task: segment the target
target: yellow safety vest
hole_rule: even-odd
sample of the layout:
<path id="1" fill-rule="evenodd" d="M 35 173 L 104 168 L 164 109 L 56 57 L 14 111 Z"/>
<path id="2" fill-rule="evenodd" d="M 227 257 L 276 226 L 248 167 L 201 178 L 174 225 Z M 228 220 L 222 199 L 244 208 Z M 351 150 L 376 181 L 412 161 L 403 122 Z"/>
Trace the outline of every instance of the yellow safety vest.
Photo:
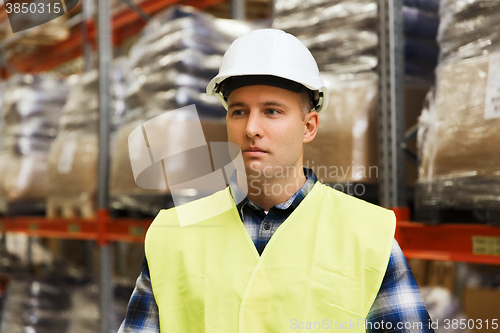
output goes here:
<path id="1" fill-rule="evenodd" d="M 214 209 L 231 202 L 230 209 L 219 215 L 195 224 L 181 227 L 175 209 L 161 210 L 146 234 L 145 248 L 154 296 L 158 306 L 161 332 L 188 333 L 269 333 L 335 330 L 365 332 L 364 321 L 380 288 L 390 257 L 395 228 L 395 218 L 393 212 L 349 196 L 317 182 L 300 204 L 275 232 L 260 257 L 242 222 L 228 188 L 213 195 L 184 205 L 193 214 L 211 216 Z"/>

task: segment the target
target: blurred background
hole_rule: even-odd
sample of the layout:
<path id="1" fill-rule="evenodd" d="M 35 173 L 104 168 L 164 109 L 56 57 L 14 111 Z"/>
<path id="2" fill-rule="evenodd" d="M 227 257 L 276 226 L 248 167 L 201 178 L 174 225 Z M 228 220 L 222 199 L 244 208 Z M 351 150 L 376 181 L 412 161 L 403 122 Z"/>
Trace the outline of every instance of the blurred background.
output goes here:
<path id="1" fill-rule="evenodd" d="M 217 74 L 225 50 L 238 37 L 256 29 L 277 28 L 295 35 L 309 48 L 315 58 L 330 94 L 329 108 L 321 115 L 318 136 L 305 147 L 305 165 L 313 169 L 320 180 L 345 193 L 394 210 L 398 219 L 396 237 L 414 273 L 433 321 L 439 321 L 437 332 L 474 332 L 482 322 L 481 332 L 499 331 L 492 323 L 500 320 L 500 89 L 500 1 L 494 0 L 84 0 L 61 3 L 65 13 L 53 20 L 15 33 L 10 25 L 16 17 L 7 15 L 9 0 L 0 7 L 0 333 L 30 332 L 71 333 L 116 332 L 125 315 L 126 307 L 144 258 L 144 234 L 159 210 L 174 206 L 168 186 L 145 190 L 136 185 L 130 159 L 132 154 L 141 154 L 142 142 L 129 141 L 129 134 L 146 120 L 195 103 L 207 143 L 227 140 L 224 109 L 214 96 L 205 95 L 206 84 Z M 165 145 L 169 147 L 186 145 L 182 138 L 196 129 L 196 119 L 173 112 L 165 126 Z M 456 323 L 446 330 L 444 320 Z"/>

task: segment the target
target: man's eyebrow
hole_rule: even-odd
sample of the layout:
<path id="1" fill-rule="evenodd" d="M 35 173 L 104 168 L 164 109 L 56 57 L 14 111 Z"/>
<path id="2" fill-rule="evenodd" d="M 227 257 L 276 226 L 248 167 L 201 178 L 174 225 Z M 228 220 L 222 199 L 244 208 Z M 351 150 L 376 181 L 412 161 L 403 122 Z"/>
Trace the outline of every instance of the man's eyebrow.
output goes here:
<path id="1" fill-rule="evenodd" d="M 264 106 L 278 106 L 285 107 L 285 105 L 279 102 L 275 101 L 268 101 L 261 104 Z"/>
<path id="2" fill-rule="evenodd" d="M 235 102 L 231 103 L 228 107 L 228 108 L 237 107 L 246 107 L 247 105 L 243 102 Z"/>
<path id="3" fill-rule="evenodd" d="M 268 101 L 260 104 L 263 106 L 276 106 L 285 107 L 285 105 L 279 102 L 275 101 Z M 243 102 L 239 101 L 241 102 L 234 102 L 230 104 L 229 103 L 228 109 L 234 107 L 247 107 L 247 104 Z"/>

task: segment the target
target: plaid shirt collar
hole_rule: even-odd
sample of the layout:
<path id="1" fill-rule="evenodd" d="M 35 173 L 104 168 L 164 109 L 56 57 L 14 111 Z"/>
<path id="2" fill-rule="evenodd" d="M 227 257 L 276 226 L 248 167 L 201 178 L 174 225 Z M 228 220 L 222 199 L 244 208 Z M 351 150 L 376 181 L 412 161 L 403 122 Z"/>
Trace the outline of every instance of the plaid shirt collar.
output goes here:
<path id="1" fill-rule="evenodd" d="M 301 201 L 305 198 L 317 181 L 317 177 L 311 169 L 303 167 L 304 173 L 306 177 L 306 181 L 304 185 L 294 194 L 287 200 L 279 205 L 276 205 L 272 208 L 276 208 L 280 210 L 286 210 L 291 207 L 294 209 L 299 205 Z M 236 172 L 234 172 L 229 180 L 229 186 L 232 197 L 235 202 L 241 201 L 236 205 L 240 213 L 245 206 L 247 206 L 253 210 L 260 210 L 262 211 L 265 210 L 253 202 L 245 196 L 242 200 L 237 200 L 237 198 L 242 198 L 243 194 L 239 188 L 237 184 L 236 177 Z"/>

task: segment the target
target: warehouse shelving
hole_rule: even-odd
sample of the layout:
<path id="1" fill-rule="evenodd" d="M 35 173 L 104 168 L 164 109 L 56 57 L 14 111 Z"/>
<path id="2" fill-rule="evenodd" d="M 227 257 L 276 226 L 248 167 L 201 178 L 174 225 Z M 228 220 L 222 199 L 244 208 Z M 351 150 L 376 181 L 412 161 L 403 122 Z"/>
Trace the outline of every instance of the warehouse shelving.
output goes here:
<path id="1" fill-rule="evenodd" d="M 90 42 L 95 49 L 95 41 L 98 31 L 94 20 L 91 18 L 87 20 L 82 19 L 81 24 L 85 24 L 86 28 L 86 35 L 82 35 L 80 25 L 76 25 L 71 28 L 70 35 L 67 39 L 54 45 L 38 47 L 32 54 L 16 56 L 14 59 L 10 60 L 10 64 L 20 72 L 25 73 L 33 73 L 48 70 L 82 55 L 82 42 Z M 146 23 L 137 12 L 130 8 L 124 8 L 113 15 L 111 22 L 112 33 L 113 37 L 112 41 L 114 46 L 119 46 L 128 38 L 139 33 Z M 204 9 L 208 7 L 226 1 L 224 0 L 143 0 L 138 5 L 146 14 L 152 15 L 171 5 L 176 4 L 189 5 L 200 9 Z M 7 19 L 7 15 L 3 4 L 0 8 L 0 21 Z"/>
<path id="2" fill-rule="evenodd" d="M 500 265 L 500 228 L 486 225 L 456 224 L 432 225 L 426 225 L 422 223 L 399 220 L 397 224 L 396 237 L 407 258 L 413 258 L 433 260 L 443 260 Z M 77 219 L 54 219 L 50 220 L 40 217 L 19 217 L 0 218 L 0 232 L 19 232 L 38 237 L 69 239 L 79 239 L 94 240 L 101 244 L 117 241 L 126 242 L 142 243 L 147 229 L 152 221 L 151 219 L 119 219 L 108 217 L 103 213 L 102 217 L 91 220 Z M 482 250 L 477 243 L 487 241 L 486 248 Z"/>
<path id="3" fill-rule="evenodd" d="M 483 225 L 465 225 L 451 224 L 432 226 L 410 221 L 406 203 L 406 187 L 404 169 L 404 76 L 403 55 L 402 0 L 379 0 L 380 28 L 380 93 L 381 103 L 380 114 L 379 147 L 380 201 L 381 205 L 394 210 L 398 218 L 396 237 L 406 257 L 433 260 L 447 260 L 500 265 L 500 228 Z M 95 240 L 101 249 L 101 288 L 107 292 L 101 293 L 101 318 L 109 318 L 111 283 L 111 253 L 109 249 L 109 242 L 144 242 L 144 237 L 151 220 L 123 219 L 110 218 L 107 213 L 107 159 L 108 145 L 107 132 L 103 130 L 100 143 L 100 182 L 99 195 L 100 209 L 95 219 L 49 219 L 30 216 L 0 217 L 0 232 L 20 232 L 36 237 Z M 146 22 L 133 9 L 124 9 L 106 20 L 107 11 L 100 8 L 100 29 L 108 23 L 110 29 L 101 30 L 98 34 L 93 20 L 83 20 L 87 33 L 83 36 L 81 30 L 73 27 L 69 39 L 52 46 L 42 47 L 35 53 L 14 59 L 9 63 L 21 72 L 37 72 L 49 69 L 82 55 L 82 44 L 91 43 L 94 48 L 96 35 L 100 37 L 100 66 L 106 67 L 111 58 L 111 48 L 102 45 L 120 45 L 124 40 L 140 31 Z M 151 15 L 175 3 L 191 5 L 202 9 L 224 0 L 144 0 L 139 5 L 145 13 Z M 101 125 L 106 124 L 109 99 L 109 92 L 102 87 L 107 87 L 105 71 L 101 71 Z M 233 15 L 244 15 L 243 1 L 234 1 Z M 103 319 L 100 332 L 109 332 L 109 323 Z M 6 18 L 0 8 L 0 20 Z M 98 1 L 100 6 L 107 1 Z"/>
<path id="4" fill-rule="evenodd" d="M 52 219 L 47 219 L 43 217 L 27 216 L 21 216 L 0 218 L 0 232 L 18 232 L 27 234 L 34 237 L 69 239 L 96 240 L 99 244 L 104 244 L 114 241 L 118 241 L 142 243 L 147 229 L 153 220 L 149 219 L 117 219 L 108 217 L 105 212 L 102 216 L 92 220 L 75 218 L 69 219 L 56 218 Z"/>
<path id="5" fill-rule="evenodd" d="M 422 223 L 400 221 L 397 226 L 396 237 L 406 257 L 410 258 L 466 262 L 473 263 L 493 264 L 500 265 L 500 228 L 486 225 L 460 224 L 426 225 Z"/>
<path id="6" fill-rule="evenodd" d="M 379 172 L 380 176 L 379 191 L 379 199 L 382 206 L 393 209 L 398 219 L 396 237 L 406 257 L 433 260 L 445 260 L 500 265 L 500 229 L 486 225 L 462 224 L 448 224 L 433 226 L 415 222 L 409 222 L 409 212 L 406 206 L 407 200 L 407 192 L 405 169 L 405 141 L 404 60 L 404 41 L 402 8 L 404 0 L 379 0 L 379 7 L 380 51 L 379 55 L 380 91 L 379 142 Z"/>

